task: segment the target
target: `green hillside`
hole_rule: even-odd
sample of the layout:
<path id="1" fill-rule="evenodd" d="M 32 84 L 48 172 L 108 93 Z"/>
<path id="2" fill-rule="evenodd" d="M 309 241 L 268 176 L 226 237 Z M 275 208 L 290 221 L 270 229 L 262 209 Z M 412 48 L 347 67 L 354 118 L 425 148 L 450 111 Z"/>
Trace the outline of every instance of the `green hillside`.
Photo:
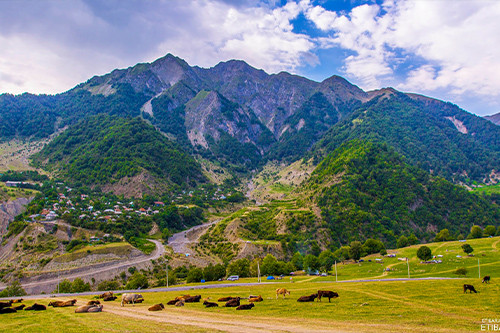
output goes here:
<path id="1" fill-rule="evenodd" d="M 498 170 L 500 163 L 500 128 L 481 118 L 465 112 L 454 105 L 422 97 L 413 99 L 407 95 L 393 91 L 389 91 L 385 94 L 376 98 L 354 111 L 350 117 L 330 129 L 315 148 L 316 155 L 323 156 L 339 147 L 342 143 L 355 139 L 360 139 L 378 142 L 384 142 L 395 148 L 397 152 L 405 156 L 410 164 L 418 166 L 423 169 L 451 180 L 469 181 L 474 180 L 481 182 L 494 169 Z M 454 125 L 453 121 L 462 126 L 461 133 Z"/>
<path id="2" fill-rule="evenodd" d="M 105 184 L 115 182 L 125 177 L 132 177 L 142 172 L 146 172 L 157 178 L 168 181 L 179 186 L 194 185 L 199 181 L 205 180 L 198 163 L 177 145 L 169 140 L 139 118 L 124 118 L 105 116 L 94 116 L 81 121 L 67 130 L 54 140 L 39 153 L 33 156 L 33 160 L 36 165 L 54 171 L 64 178 L 84 184 Z"/>

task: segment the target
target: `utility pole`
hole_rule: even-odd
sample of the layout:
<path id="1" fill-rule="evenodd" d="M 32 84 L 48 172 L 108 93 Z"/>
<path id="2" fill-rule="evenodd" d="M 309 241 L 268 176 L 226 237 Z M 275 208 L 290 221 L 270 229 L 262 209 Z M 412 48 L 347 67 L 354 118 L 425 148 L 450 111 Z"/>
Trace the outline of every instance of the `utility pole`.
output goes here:
<path id="1" fill-rule="evenodd" d="M 480 267 L 480 261 L 478 257 L 478 272 L 479 278 L 481 278 Z"/>
<path id="2" fill-rule="evenodd" d="M 410 275 L 409 260 L 407 256 L 406 260 L 407 259 L 408 274 L 408 279 L 410 279 Z"/>
<path id="3" fill-rule="evenodd" d="M 337 263 L 335 260 L 335 270 L 336 282 L 338 282 L 337 271 Z"/>
<path id="4" fill-rule="evenodd" d="M 260 266 L 259 261 L 257 261 L 258 269 L 258 282 L 261 283 L 260 270 Z"/>
<path id="5" fill-rule="evenodd" d="M 60 283 L 59 274 L 59 270 L 58 272 L 58 276 L 57 283 L 58 281 L 57 288 L 57 292 L 59 295 L 59 287 Z"/>
<path id="6" fill-rule="evenodd" d="M 169 287 L 168 276 L 169 278 L 168 273 L 168 260 L 166 260 L 166 286 L 167 288 Z"/>

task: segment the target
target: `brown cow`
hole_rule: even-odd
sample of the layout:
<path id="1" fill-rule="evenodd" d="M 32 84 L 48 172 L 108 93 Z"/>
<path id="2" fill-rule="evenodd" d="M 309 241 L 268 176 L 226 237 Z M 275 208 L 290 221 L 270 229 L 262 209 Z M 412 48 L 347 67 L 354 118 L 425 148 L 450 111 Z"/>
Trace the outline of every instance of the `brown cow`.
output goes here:
<path id="1" fill-rule="evenodd" d="M 87 302 L 87 305 L 97 305 L 101 304 L 99 300 L 91 300 Z"/>
<path id="2" fill-rule="evenodd" d="M 204 304 L 206 308 L 211 307 L 218 307 L 218 304 L 214 302 L 210 302 L 206 300 L 203 302 L 203 306 Z"/>
<path id="3" fill-rule="evenodd" d="M 49 302 L 48 306 L 59 307 L 67 307 L 72 306 L 78 301 L 75 299 L 67 301 L 53 301 Z"/>
<path id="4" fill-rule="evenodd" d="M 319 294 L 313 294 L 309 296 L 302 296 L 296 301 L 301 302 L 313 302 L 316 297 L 317 299 L 318 295 Z"/>
<path id="5" fill-rule="evenodd" d="M 483 281 L 482 279 L 482 283 L 487 283 L 487 285 L 490 281 L 490 276 L 484 276 Z"/>
<path id="6" fill-rule="evenodd" d="M 218 299 L 218 302 L 226 302 L 233 299 L 234 299 L 238 298 L 236 297 L 226 296 L 228 297 L 223 297 Z"/>
<path id="7" fill-rule="evenodd" d="M 36 311 L 39 311 L 46 310 L 46 306 L 41 304 L 34 303 L 32 306 L 28 307 L 27 307 L 23 310 L 28 311 L 32 310 Z"/>
<path id="8" fill-rule="evenodd" d="M 249 310 L 255 306 L 254 303 L 249 303 L 251 304 L 243 304 L 237 307 L 236 310 Z"/>
<path id="9" fill-rule="evenodd" d="M 318 301 L 321 301 L 321 298 L 324 297 L 329 299 L 329 303 L 330 301 L 330 299 L 333 298 L 339 297 L 338 293 L 331 291 L 318 290 Z"/>
<path id="10" fill-rule="evenodd" d="M 175 306 L 179 307 L 184 306 L 185 303 L 184 300 L 180 300 L 176 302 L 175 305 Z"/>
<path id="11" fill-rule="evenodd" d="M 192 297 L 189 295 L 181 295 L 183 296 L 178 296 L 174 299 L 177 301 L 181 300 L 185 300 L 187 298 Z"/>
<path id="12" fill-rule="evenodd" d="M 110 296 L 106 297 L 102 300 L 105 301 L 113 301 L 117 299 L 117 297 L 115 296 Z"/>
<path id="13" fill-rule="evenodd" d="M 75 313 L 79 313 L 96 312 L 102 312 L 103 305 L 97 305 L 93 304 L 91 305 L 87 305 L 81 306 L 75 309 Z"/>
<path id="14" fill-rule="evenodd" d="M 156 304 L 148 308 L 148 311 L 160 311 L 165 308 L 164 307 L 164 306 L 161 302 L 160 304 Z"/>
<path id="15" fill-rule="evenodd" d="M 104 294 L 99 295 L 99 298 L 103 298 L 104 299 L 109 297 L 113 297 L 113 293 L 112 291 L 108 291 L 106 292 L 102 293 Z"/>
<path id="16" fill-rule="evenodd" d="M 290 291 L 286 290 L 288 289 L 283 288 L 279 288 L 277 289 L 276 290 L 276 299 L 278 299 L 278 296 L 282 294 L 283 295 L 283 299 L 285 299 L 285 295 L 290 295 Z"/>
<path id="17" fill-rule="evenodd" d="M 468 289 L 470 293 L 475 292 L 473 293 L 477 293 L 477 292 L 474 287 L 473 285 L 465 284 L 463 286 L 464 292 L 465 294 Z"/>
<path id="18" fill-rule="evenodd" d="M 230 300 L 226 302 L 224 306 L 227 307 L 238 307 L 240 304 L 240 298 L 238 297 L 235 298 Z"/>
<path id="19" fill-rule="evenodd" d="M 261 295 L 258 296 L 249 298 L 249 302 L 261 302 L 263 301 L 263 297 L 262 299 Z"/>
<path id="20" fill-rule="evenodd" d="M 193 296 L 185 298 L 184 301 L 186 303 L 200 302 L 201 298 L 201 295 L 195 295 L 197 296 Z"/>
<path id="21" fill-rule="evenodd" d="M 168 300 L 167 305 L 175 305 L 178 301 L 174 299 L 174 300 L 169 301 Z"/>
<path id="22" fill-rule="evenodd" d="M 15 299 L 11 300 L 13 304 L 14 303 L 22 303 L 23 301 L 23 299 L 21 298 L 19 299 Z"/>

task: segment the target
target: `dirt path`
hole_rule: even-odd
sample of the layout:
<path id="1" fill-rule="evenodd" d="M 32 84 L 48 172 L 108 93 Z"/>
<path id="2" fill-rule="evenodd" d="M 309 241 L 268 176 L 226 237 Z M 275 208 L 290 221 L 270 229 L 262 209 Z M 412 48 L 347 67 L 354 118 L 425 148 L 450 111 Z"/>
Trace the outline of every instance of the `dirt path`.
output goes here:
<path id="1" fill-rule="evenodd" d="M 117 270 L 137 265 L 141 263 L 148 262 L 151 260 L 155 260 L 164 255 L 165 251 L 165 248 L 161 242 L 156 240 L 149 240 L 156 244 L 156 249 L 148 256 L 141 257 L 133 260 L 124 262 L 116 263 L 111 263 L 102 268 L 102 264 L 97 267 L 90 266 L 82 272 L 80 267 L 77 273 L 71 273 L 71 272 L 67 274 L 61 273 L 61 275 L 55 278 L 52 277 L 34 282 L 26 283 L 21 284 L 23 288 L 29 288 L 56 284 L 60 281 L 64 279 L 70 279 L 81 278 L 83 277 L 97 275 L 103 272 L 113 270 Z"/>
<path id="2" fill-rule="evenodd" d="M 204 224 L 196 226 L 173 235 L 168 239 L 168 245 L 173 249 L 174 253 L 179 253 L 183 254 L 188 253 L 192 254 L 193 252 L 189 245 L 196 243 L 201 235 L 211 226 L 221 221 L 223 219 L 218 219 L 211 222 Z"/>
<path id="3" fill-rule="evenodd" d="M 194 326 L 209 330 L 216 330 L 228 332 L 235 332 L 244 333 L 249 332 L 253 333 L 268 332 L 291 332 L 295 333 L 320 332 L 348 332 L 346 331 L 311 327 L 309 324 L 301 325 L 294 320 L 271 318 L 249 318 L 241 317 L 236 319 L 233 315 L 205 313 L 186 309 L 168 308 L 164 311 L 154 313 L 147 311 L 147 307 L 121 307 L 117 304 L 106 304 L 105 311 L 119 316 L 173 324 L 178 324 Z"/>

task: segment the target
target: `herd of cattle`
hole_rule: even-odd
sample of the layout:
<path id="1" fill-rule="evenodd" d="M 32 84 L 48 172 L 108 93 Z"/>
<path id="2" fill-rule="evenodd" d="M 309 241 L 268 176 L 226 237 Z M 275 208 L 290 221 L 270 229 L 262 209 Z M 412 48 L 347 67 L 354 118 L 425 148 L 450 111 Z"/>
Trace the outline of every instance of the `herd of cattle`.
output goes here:
<path id="1" fill-rule="evenodd" d="M 251 295 L 247 298 L 230 296 L 219 298 L 217 302 L 224 302 L 224 307 L 234 307 L 238 310 L 250 310 L 255 306 L 254 303 L 263 302 L 262 296 Z M 46 310 L 46 305 L 36 303 L 26 308 L 24 304 L 14 305 L 22 302 L 23 298 L 4 302 L 0 302 L 0 314 L 13 313 L 22 310 L 28 311 L 30 310 L 37 311 Z M 326 290 L 319 290 L 315 293 L 307 296 L 302 296 L 297 299 L 298 302 L 312 302 L 316 300 L 320 302 L 322 298 L 328 298 L 329 303 L 332 298 L 340 297 L 337 292 Z M 201 295 L 182 295 L 165 303 L 168 305 L 183 306 L 187 303 L 201 302 Z M 98 312 L 102 312 L 103 306 L 99 300 L 91 300 L 84 305 L 80 306 L 75 309 L 75 313 Z M 122 294 L 121 303 L 122 308 L 126 304 L 142 303 L 145 300 L 141 294 L 130 293 Z M 74 306 L 78 300 L 75 299 L 66 301 L 53 301 L 49 302 L 48 306 L 57 307 L 67 307 Z M 104 301 L 113 301 L 117 299 L 111 290 L 98 296 Z M 276 298 L 290 296 L 290 291 L 284 288 L 278 288 L 276 291 Z M 463 287 L 464 292 L 477 293 L 476 289 L 471 284 L 464 284 Z M 209 301 L 209 296 L 203 303 L 206 308 L 215 307 L 219 307 L 218 303 Z M 149 307 L 148 311 L 160 311 L 164 309 L 164 305 L 161 303 Z M 490 276 L 484 276 L 482 283 L 490 283 Z M 248 300 L 248 304 L 241 304 L 241 300 Z"/>

